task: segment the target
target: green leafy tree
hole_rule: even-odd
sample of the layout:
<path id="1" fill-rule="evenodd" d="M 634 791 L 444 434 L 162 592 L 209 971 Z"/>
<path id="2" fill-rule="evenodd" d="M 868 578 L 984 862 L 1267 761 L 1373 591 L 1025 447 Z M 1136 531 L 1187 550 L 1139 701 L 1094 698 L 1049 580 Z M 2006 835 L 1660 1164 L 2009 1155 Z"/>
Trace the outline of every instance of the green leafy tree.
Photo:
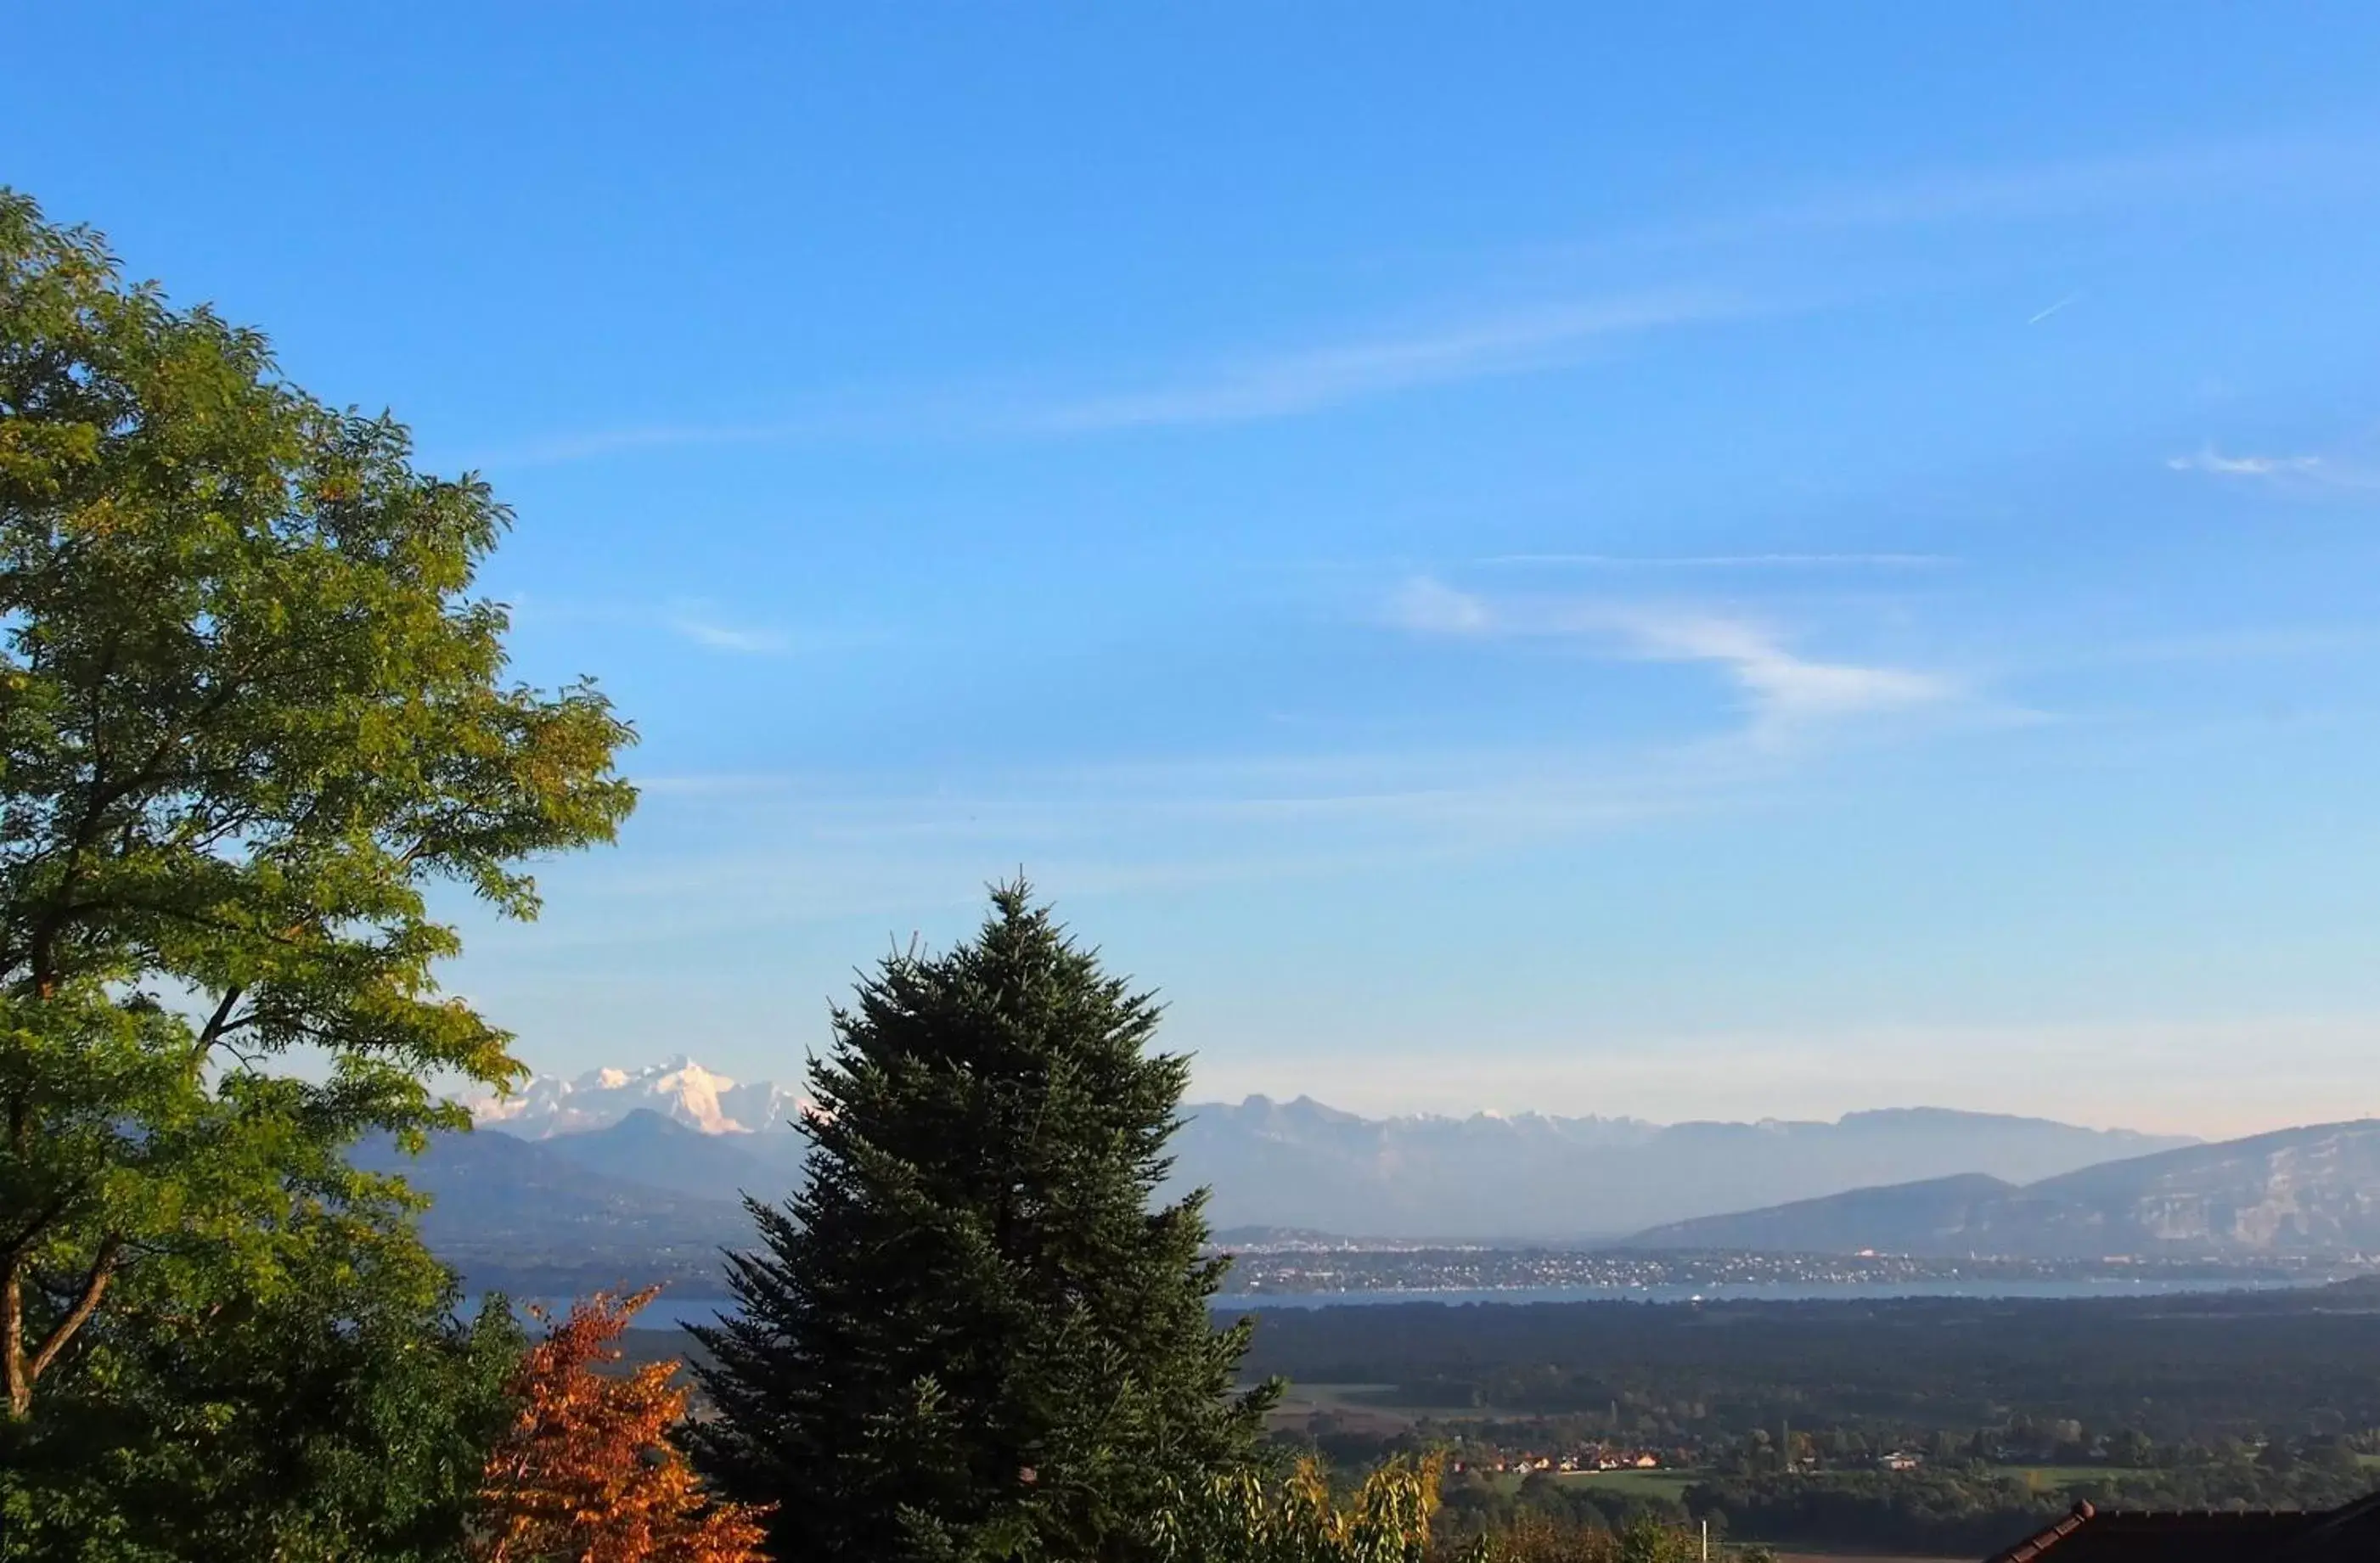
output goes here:
<path id="1" fill-rule="evenodd" d="M 530 858 L 610 839 L 634 801 L 613 759 L 631 735 L 590 685 L 540 693 L 507 678 L 503 608 L 470 595 L 475 572 L 509 521 L 483 483 L 417 473 L 400 424 L 332 410 L 280 380 L 262 338 L 125 281 L 96 235 L 47 223 L 30 199 L 0 189 L 0 1501 L 35 1503 L 26 1483 L 103 1413 L 259 1426 L 230 1399 L 207 1399 L 207 1364 L 274 1362 L 276 1339 L 343 1351 L 446 1342 L 418 1287 L 435 1276 L 403 1218 L 401 1182 L 350 1168 L 343 1147 L 375 1131 L 409 1143 L 464 1120 L 428 1088 L 439 1075 L 502 1087 L 520 1075 L 504 1033 L 436 987 L 434 965 L 459 947 L 427 899 L 443 883 L 522 918 L 538 908 Z"/>
<path id="2" fill-rule="evenodd" d="M 820 1559 L 1021 1556 L 1081 1559 L 1148 1556 L 1164 1496 L 1245 1462 L 1273 1389 L 1233 1393 L 1249 1327 L 1217 1331 L 1208 1312 L 1225 1264 L 1204 1254 L 1203 1193 L 1157 1207 L 1187 1061 L 1148 1050 L 1160 1007 L 1075 946 L 1020 883 L 995 891 L 990 916 L 975 940 L 940 957 L 897 953 L 859 987 L 855 1007 L 833 1013 L 834 1044 L 809 1070 L 814 1142 L 803 1185 L 783 1208 L 749 1202 L 764 1246 L 730 1259 L 739 1314 L 696 1332 L 715 1361 L 700 1376 L 719 1415 L 692 1432 L 699 1462 L 732 1497 L 780 1505 L 771 1522 L 776 1555 Z"/>
<path id="3" fill-rule="evenodd" d="M 189 1300 L 150 1293 L 117 1303 L 91 1327 L 104 1344 L 86 1367 L 45 1391 L 38 1418 L 4 1450 L 12 1479 L 0 1487 L 0 1560 L 51 1563 L 452 1563 L 460 1557 L 487 1454 L 516 1412 L 506 1388 L 527 1343 L 508 1309 L 493 1299 L 468 1324 L 456 1319 L 454 1278 L 419 1249 L 365 1225 L 342 1223 L 298 1249 L 287 1290 L 211 1300 L 206 1328 L 189 1328 Z"/>
<path id="4" fill-rule="evenodd" d="M 1159 1512 L 1158 1534 L 1164 1563 L 1422 1563 L 1430 1555 L 1431 1519 L 1438 1507 L 1442 1460 L 1432 1455 L 1415 1460 L 1395 1456 L 1371 1471 L 1344 1499 L 1333 1493 L 1327 1472 L 1313 1458 L 1299 1460 L 1277 1480 L 1252 1467 L 1221 1473 L 1172 1493 Z M 1488 1563 L 1503 1563 L 1504 1555 L 1475 1547 L 1473 1555 Z M 1551 1563 L 1530 1557 L 1519 1563 Z"/>

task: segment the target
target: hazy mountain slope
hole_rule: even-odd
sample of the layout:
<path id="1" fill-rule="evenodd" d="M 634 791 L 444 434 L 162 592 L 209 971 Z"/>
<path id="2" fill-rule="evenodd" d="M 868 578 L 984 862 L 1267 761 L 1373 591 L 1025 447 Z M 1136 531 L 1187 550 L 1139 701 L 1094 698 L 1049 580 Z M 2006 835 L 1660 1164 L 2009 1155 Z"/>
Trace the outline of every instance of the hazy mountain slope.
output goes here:
<path id="1" fill-rule="evenodd" d="M 2015 1184 L 1980 1174 L 1963 1175 L 1852 1191 L 1751 1212 L 1702 1218 L 1652 1229 L 1629 1240 L 1629 1246 L 1765 1250 L 1815 1253 L 1941 1253 L 1949 1234 L 1966 1230 L 1979 1210 L 2018 1192 Z M 1779 1232 L 1791 1234 L 1791 1243 L 1777 1242 Z"/>
<path id="2" fill-rule="evenodd" d="M 756 1153 L 745 1144 L 759 1137 L 747 1134 L 708 1134 L 642 1107 L 605 1128 L 555 1136 L 534 1143 L 539 1150 L 613 1179 L 697 1198 L 735 1202 L 747 1193 L 770 1203 L 777 1202 L 793 1185 L 792 1170 Z"/>
<path id="3" fill-rule="evenodd" d="M 1572 1240 L 1605 1238 L 1663 1222 L 1868 1186 L 1977 1173 L 2021 1184 L 2185 1141 L 2086 1129 L 2039 1120 L 1925 1109 L 1854 1113 L 1836 1122 L 1682 1123 L 1665 1127 L 1635 1120 L 1487 1114 L 1366 1119 L 1304 1097 L 1282 1103 L 1254 1096 L 1239 1103 L 1186 1106 L 1172 1189 L 1210 1186 L 1216 1224 L 1308 1229 L 1368 1238 Z M 482 1125 L 565 1148 L 582 1166 L 697 1196 L 729 1197 L 740 1188 L 791 1188 L 804 1147 L 797 1095 L 767 1080 L 738 1083 L 683 1058 L 638 1070 L 601 1069 L 569 1080 L 541 1075 L 506 1102 L 477 1104 Z M 662 1118 L 689 1132 L 669 1140 L 652 1121 L 622 1133 L 634 1114 Z M 732 1146 L 736 1155 L 706 1155 L 701 1145 Z"/>
<path id="4" fill-rule="evenodd" d="M 1367 1120 L 1303 1098 L 1283 1104 L 1256 1097 L 1239 1104 L 1193 1107 L 1176 1145 L 1176 1183 L 1210 1185 L 1216 1223 L 1306 1228 L 1359 1236 L 1563 1239 L 1606 1236 L 1657 1223 L 1790 1198 L 1812 1198 L 1865 1185 L 1980 1173 L 2017 1184 L 2183 1142 L 2119 1131 L 2107 1133 L 2035 1120 L 1924 1109 L 1852 1114 L 1838 1122 L 1687 1123 L 1664 1127 L 1635 1121 L 1536 1116 Z"/>
<path id="5" fill-rule="evenodd" d="M 740 1206 L 726 1200 L 696 1197 L 617 1178 L 555 1153 L 547 1146 L 496 1133 L 435 1135 L 420 1157 L 407 1157 L 384 1135 L 359 1144 L 352 1158 L 361 1168 L 398 1172 L 433 1202 L 421 1221 L 425 1238 L 443 1252 L 468 1246 L 517 1245 L 670 1252 L 690 1247 L 709 1251 L 723 1242 L 744 1242 L 749 1225 Z"/>
<path id="6" fill-rule="evenodd" d="M 1940 1181 L 1905 1183 L 1657 1227 L 1630 1240 L 1633 1245 L 1837 1252 L 1867 1248 L 1936 1254 L 1974 1253 L 2029 1257 L 2082 1257 L 2166 1253 L 2245 1254 L 2325 1249 L 2380 1249 L 2380 1120 L 2301 1128 L 2113 1161 L 1996 1192 L 1971 1184 L 1951 1190 Z"/>

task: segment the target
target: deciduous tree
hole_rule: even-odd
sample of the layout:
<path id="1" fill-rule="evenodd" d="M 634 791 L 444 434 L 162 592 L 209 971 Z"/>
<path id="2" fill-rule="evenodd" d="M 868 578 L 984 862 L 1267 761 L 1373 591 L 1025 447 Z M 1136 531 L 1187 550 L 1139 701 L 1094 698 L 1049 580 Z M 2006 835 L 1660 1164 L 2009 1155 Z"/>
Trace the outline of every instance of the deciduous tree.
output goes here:
<path id="1" fill-rule="evenodd" d="M 145 1268 L 78 1341 L 84 1367 L 46 1385 L 34 1418 L 0 1428 L 0 1560 L 43 1563 L 455 1563 L 488 1453 L 513 1411 L 505 1388 L 526 1343 L 507 1307 L 492 1299 L 468 1325 L 457 1319 L 454 1278 L 404 1235 L 342 1218 L 304 1218 L 327 1223 L 287 1254 L 286 1286 L 268 1292 L 238 1290 L 232 1266 L 169 1290 Z"/>
<path id="2" fill-rule="evenodd" d="M 514 1423 L 487 1462 L 473 1555 L 483 1563 L 741 1563 L 759 1557 L 761 1511 L 712 1501 L 670 1438 L 684 1419 L 688 1391 L 674 1384 L 678 1363 L 650 1363 L 625 1375 L 600 1371 L 621 1358 L 616 1341 L 637 1312 L 655 1295 L 655 1288 L 623 1299 L 602 1294 L 578 1305 L 528 1353 L 512 1383 Z"/>
<path id="3" fill-rule="evenodd" d="M 437 1073 L 500 1086 L 518 1075 L 503 1030 L 438 989 L 432 969 L 458 940 L 428 909 L 430 889 L 449 882 L 518 917 L 538 907 L 528 858 L 609 839 L 634 800 L 612 762 L 629 733 L 590 685 L 541 693 L 507 678 L 503 608 L 470 594 L 475 572 L 509 521 L 484 483 L 417 472 L 402 425 L 327 407 L 280 379 L 261 336 L 124 282 L 99 237 L 47 223 L 30 200 L 0 189 L 0 1372 L 7 1422 L 28 1423 L 62 1374 L 111 1371 L 100 1319 L 118 1303 L 203 1329 L 232 1297 L 273 1303 L 310 1267 L 305 1250 L 350 1214 L 374 1220 L 398 1191 L 347 1166 L 340 1147 L 369 1130 L 411 1138 L 459 1119 L 427 1089 Z"/>
<path id="4" fill-rule="evenodd" d="M 1250 1467 L 1176 1488 L 1159 1511 L 1157 1532 L 1164 1563 L 1422 1563 L 1428 1557 L 1442 1467 L 1439 1459 L 1393 1457 L 1375 1469 L 1343 1499 L 1333 1493 L 1327 1472 L 1313 1458 L 1302 1459 L 1276 1479 Z M 1505 1563 L 1481 1549 L 1483 1563 Z"/>

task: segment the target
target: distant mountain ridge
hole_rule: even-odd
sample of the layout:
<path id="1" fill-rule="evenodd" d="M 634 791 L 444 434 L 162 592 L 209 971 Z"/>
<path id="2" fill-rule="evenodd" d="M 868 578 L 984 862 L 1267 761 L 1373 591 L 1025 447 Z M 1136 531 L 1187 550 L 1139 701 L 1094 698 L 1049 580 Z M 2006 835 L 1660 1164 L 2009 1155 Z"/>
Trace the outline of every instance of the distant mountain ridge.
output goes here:
<path id="1" fill-rule="evenodd" d="M 1852 1113 L 1835 1121 L 1687 1122 L 1665 1126 L 1628 1118 L 1567 1118 L 1536 1114 L 1365 1119 L 1303 1097 L 1285 1103 L 1254 1096 L 1240 1103 L 1191 1106 L 1174 1146 L 1178 1182 L 1212 1187 L 1211 1218 L 1218 1225 L 1297 1228 L 1366 1238 L 1534 1241 L 1600 1240 L 1688 1217 L 1879 1184 L 1976 1173 L 2025 1183 L 2105 1161 L 2192 1144 L 2179 1137 L 2081 1128 L 2047 1121 L 1925 1108 Z"/>
<path id="2" fill-rule="evenodd" d="M 650 1108 L 638 1108 L 605 1128 L 553 1136 L 535 1143 L 541 1150 L 598 1174 L 694 1198 L 738 1202 L 747 1193 L 772 1204 L 791 1190 L 808 1140 L 795 1133 L 725 1133 L 707 1134 Z"/>
<path id="3" fill-rule="evenodd" d="M 1632 1246 L 1811 1252 L 1889 1251 L 1938 1256 L 1974 1253 L 2014 1257 L 2078 1258 L 2168 1253 L 2245 1254 L 2282 1252 L 2380 1252 L 2380 1119 L 2311 1126 L 2111 1161 L 2020 1185 L 1987 1178 L 1953 1178 L 1859 1189 L 1817 1198 L 1657 1226 L 1631 1238 Z"/>
<path id="4" fill-rule="evenodd" d="M 1256 1098 L 1185 1108 L 1172 1189 L 1208 1185 L 1212 1225 L 1246 1248 L 1358 1243 L 1593 1242 L 1631 1230 L 1630 1246 L 2058 1258 L 2380 1250 L 2380 1120 L 2320 1125 L 2214 1145 L 1934 1108 L 1853 1113 L 1833 1122 L 1682 1123 L 1523 1114 L 1367 1119 L 1307 1099 Z M 437 1136 L 423 1158 L 405 1159 L 382 1140 L 359 1148 L 365 1164 L 402 1170 L 435 1201 L 424 1225 L 431 1242 L 474 1275 L 540 1276 L 557 1289 L 567 1272 L 609 1284 L 657 1270 L 697 1283 L 716 1272 L 718 1250 L 750 1241 L 740 1195 L 779 1202 L 796 1186 L 806 1148 L 797 1097 L 764 1082 L 742 1086 L 680 1059 L 645 1071 L 605 1071 L 523 1097 L 538 1109 L 482 1117 L 489 1133 Z M 790 1104 L 778 1132 L 745 1129 L 739 1112 Z"/>
<path id="5" fill-rule="evenodd" d="M 398 1173 L 433 1202 L 421 1219 L 424 1237 L 442 1251 L 563 1245 L 596 1251 L 711 1248 L 723 1242 L 742 1241 L 749 1229 L 743 1211 L 727 1199 L 675 1191 L 596 1169 L 542 1144 L 497 1133 L 435 1134 L 421 1156 L 407 1156 L 384 1134 L 368 1138 L 352 1152 L 355 1164 L 369 1170 Z"/>
<path id="6" fill-rule="evenodd" d="M 1864 1187 L 1978 1172 L 2017 1185 L 2190 1141 L 1931 1107 L 1857 1112 L 1832 1122 L 1792 1121 L 1651 1123 L 1638 1119 L 1484 1113 L 1367 1119 L 1302 1097 L 1284 1103 L 1258 1096 L 1238 1102 L 1186 1105 L 1171 1188 L 1210 1187 L 1209 1218 L 1219 1227 L 1284 1228 L 1364 1239 L 1575 1242 L 1610 1239 L 1654 1224 Z M 480 1125 L 546 1145 L 581 1166 L 682 1194 L 725 1200 L 767 1186 L 781 1194 L 798 1168 L 806 1098 L 769 1081 L 740 1083 L 682 1057 L 647 1068 L 537 1077 L 512 1097 L 472 1104 Z M 666 1140 L 651 1120 L 683 1131 Z"/>
<path id="7" fill-rule="evenodd" d="M 538 1139 L 609 1129 L 635 1111 L 649 1110 L 707 1134 L 764 1133 L 787 1130 L 798 1123 L 808 1102 L 800 1095 L 768 1081 L 742 1083 L 710 1071 L 683 1054 L 668 1061 L 634 1070 L 601 1068 L 570 1078 L 537 1074 L 516 1092 L 502 1097 L 483 1097 L 467 1101 L 476 1121 L 521 1137 Z"/>

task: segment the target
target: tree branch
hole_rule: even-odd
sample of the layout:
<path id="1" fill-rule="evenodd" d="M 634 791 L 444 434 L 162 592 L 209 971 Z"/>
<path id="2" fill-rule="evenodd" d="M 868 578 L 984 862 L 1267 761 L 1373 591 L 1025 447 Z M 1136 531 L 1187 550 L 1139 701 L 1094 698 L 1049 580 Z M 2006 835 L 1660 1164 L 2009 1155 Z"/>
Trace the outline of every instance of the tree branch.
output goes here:
<path id="1" fill-rule="evenodd" d="M 245 992 L 245 985 L 236 984 L 228 987 L 199 1035 L 193 1052 L 191 1067 L 194 1072 L 201 1066 L 209 1052 L 233 1026 L 230 1015 Z"/>
<path id="2" fill-rule="evenodd" d="M 13 1263 L 30 1251 L 35 1240 L 57 1219 L 89 1183 L 87 1179 L 79 1181 L 75 1186 L 61 1193 L 33 1214 L 30 1219 L 4 1242 L 0 1242 L 0 1263 Z"/>
<path id="3" fill-rule="evenodd" d="M 102 1242 L 91 1271 L 75 1303 L 24 1366 L 20 1382 L 16 1362 L 10 1363 L 12 1408 L 20 1415 L 30 1411 L 32 1386 L 95 1311 L 115 1272 L 116 1258 L 123 1246 L 123 1239 L 112 1233 Z"/>

